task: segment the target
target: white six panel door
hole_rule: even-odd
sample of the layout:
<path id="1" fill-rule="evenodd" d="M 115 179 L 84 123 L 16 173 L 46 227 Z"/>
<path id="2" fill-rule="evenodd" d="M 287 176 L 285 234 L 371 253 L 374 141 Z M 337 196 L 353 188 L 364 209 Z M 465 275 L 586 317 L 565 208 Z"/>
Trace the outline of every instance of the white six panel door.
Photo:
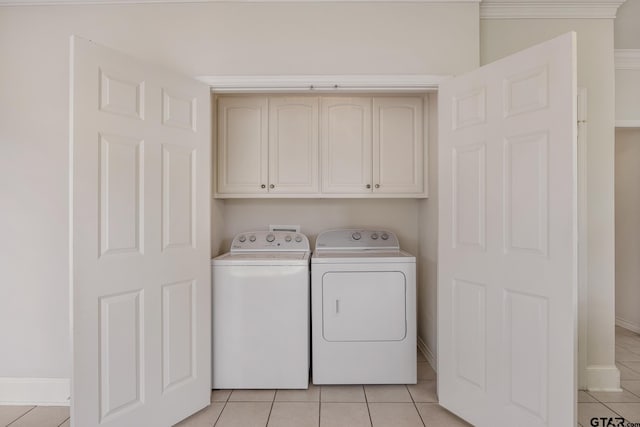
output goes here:
<path id="1" fill-rule="evenodd" d="M 210 200 L 210 94 L 207 86 L 142 63 L 132 58 L 75 36 L 72 40 L 71 109 L 71 226 L 73 361 L 71 422 L 73 426 L 170 426 L 208 404 L 210 400 Z"/>
<path id="2" fill-rule="evenodd" d="M 558 427 L 575 426 L 576 368 L 577 235 L 576 230 L 576 102 L 575 33 L 569 33 L 443 83 L 439 93 L 439 247 L 438 270 L 438 391 L 440 403 L 476 426 L 551 426 Z"/>

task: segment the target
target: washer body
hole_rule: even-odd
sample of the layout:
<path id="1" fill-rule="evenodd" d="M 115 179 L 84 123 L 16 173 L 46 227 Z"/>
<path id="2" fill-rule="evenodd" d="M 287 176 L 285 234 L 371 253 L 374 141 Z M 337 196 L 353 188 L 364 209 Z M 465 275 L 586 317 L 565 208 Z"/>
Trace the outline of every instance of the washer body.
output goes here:
<path id="1" fill-rule="evenodd" d="M 311 260 L 312 280 L 312 376 L 314 384 L 408 384 L 417 382 L 416 301 L 416 277 L 415 256 L 400 250 L 396 236 L 392 232 L 376 230 L 351 230 L 332 230 L 319 234 L 316 243 L 316 249 Z"/>
<path id="2" fill-rule="evenodd" d="M 213 388 L 262 389 L 308 389 L 309 375 L 309 244 L 307 237 L 299 233 L 258 231 L 239 234 L 233 240 L 231 251 L 212 260 L 212 331 L 212 380 Z"/>

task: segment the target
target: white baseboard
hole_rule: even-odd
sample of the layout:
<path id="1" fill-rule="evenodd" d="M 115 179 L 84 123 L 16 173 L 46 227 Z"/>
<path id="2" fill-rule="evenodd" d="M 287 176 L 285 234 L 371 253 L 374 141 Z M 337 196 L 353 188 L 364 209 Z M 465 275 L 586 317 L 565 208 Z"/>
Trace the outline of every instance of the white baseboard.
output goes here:
<path id="1" fill-rule="evenodd" d="M 616 325 L 636 333 L 640 333 L 640 325 L 637 324 L 633 322 L 626 321 L 625 319 L 618 317 L 616 317 L 615 322 Z"/>
<path id="2" fill-rule="evenodd" d="M 424 356 L 434 371 L 437 373 L 437 368 L 436 359 L 433 353 L 423 340 L 419 337 L 417 338 L 418 348 Z"/>
<path id="3" fill-rule="evenodd" d="M 592 365 L 587 367 L 587 391 L 623 391 L 620 387 L 620 370 L 614 365 Z"/>
<path id="4" fill-rule="evenodd" d="M 49 406 L 70 406 L 70 380 L 66 378 L 20 378 L 0 377 L 0 405 L 26 405 Z"/>

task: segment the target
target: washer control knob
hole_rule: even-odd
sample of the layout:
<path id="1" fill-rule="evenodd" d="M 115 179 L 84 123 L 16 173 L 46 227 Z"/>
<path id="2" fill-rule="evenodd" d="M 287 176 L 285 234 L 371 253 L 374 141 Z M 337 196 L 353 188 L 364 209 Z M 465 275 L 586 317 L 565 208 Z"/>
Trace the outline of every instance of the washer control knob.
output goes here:
<path id="1" fill-rule="evenodd" d="M 287 242 L 291 242 L 292 239 L 290 235 L 286 235 L 285 237 L 285 241 Z"/>
<path id="2" fill-rule="evenodd" d="M 387 233 L 383 233 L 381 236 L 382 239 L 384 240 L 388 240 L 389 236 Z"/>
<path id="3" fill-rule="evenodd" d="M 273 242 L 275 240 L 275 236 L 272 234 L 268 234 L 266 237 L 266 241 L 269 242 Z"/>
<path id="4" fill-rule="evenodd" d="M 371 236 L 371 239 L 376 240 L 378 239 L 378 235 L 377 233 L 373 233 Z"/>
<path id="5" fill-rule="evenodd" d="M 250 242 L 254 242 L 256 241 L 256 237 L 255 235 L 251 235 L 249 238 Z"/>
<path id="6" fill-rule="evenodd" d="M 243 243 L 246 241 L 246 237 L 245 235 L 241 235 L 238 240 Z"/>
<path id="7" fill-rule="evenodd" d="M 355 240 L 360 240 L 361 238 L 361 234 L 359 232 L 355 232 L 352 234 L 352 238 Z"/>
<path id="8" fill-rule="evenodd" d="M 295 240 L 298 244 L 299 243 L 302 241 L 302 237 L 299 235 L 298 234 L 295 238 Z"/>

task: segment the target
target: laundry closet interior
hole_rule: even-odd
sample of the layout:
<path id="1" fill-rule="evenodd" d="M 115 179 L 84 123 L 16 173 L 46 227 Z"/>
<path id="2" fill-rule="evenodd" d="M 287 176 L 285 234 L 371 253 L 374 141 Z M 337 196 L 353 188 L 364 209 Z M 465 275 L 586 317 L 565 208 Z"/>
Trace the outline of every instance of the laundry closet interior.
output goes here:
<path id="1" fill-rule="evenodd" d="M 212 257 L 226 250 L 235 234 L 252 229 L 267 229 L 270 224 L 301 225 L 301 231 L 309 236 L 312 248 L 318 232 L 326 229 L 352 227 L 386 227 L 397 233 L 403 247 L 416 254 L 420 251 L 419 224 L 424 216 L 429 192 L 429 147 L 436 138 L 437 107 L 432 99 L 436 93 L 396 92 L 348 92 L 340 90 L 311 90 L 289 93 L 218 94 L 214 90 L 212 97 L 212 193 Z M 345 141 L 333 142 L 329 133 L 338 126 L 355 128 L 348 121 L 360 120 L 361 135 L 354 134 L 350 145 Z M 382 114 L 387 135 L 374 134 L 374 128 Z M 401 132 L 402 146 L 393 146 L 392 132 Z M 225 116 L 224 111 L 235 107 L 237 113 Z M 229 124 L 220 123 L 229 116 Z M 340 105 L 346 113 L 340 114 Z"/>
<path id="2" fill-rule="evenodd" d="M 320 232 L 333 229 L 353 229 L 386 230 L 396 234 L 402 249 L 419 258 L 420 251 L 424 254 L 429 244 L 425 228 L 429 189 L 429 144 L 435 140 L 437 115 L 434 92 L 419 88 L 398 91 L 382 88 L 372 91 L 349 91 L 335 87 L 323 88 L 308 87 L 294 92 L 216 93 L 214 87 L 212 97 L 212 258 L 227 251 L 234 237 L 246 232 L 277 227 L 298 226 L 300 231 L 309 237 L 311 251 Z M 431 308 L 435 310 L 435 290 L 420 290 L 424 303 L 410 299 L 422 322 L 427 323 L 426 300 L 431 299 Z M 421 262 L 415 262 L 416 276 L 425 272 Z M 216 356 L 214 323 L 214 361 Z M 216 294 L 215 273 L 213 287 Z"/>

